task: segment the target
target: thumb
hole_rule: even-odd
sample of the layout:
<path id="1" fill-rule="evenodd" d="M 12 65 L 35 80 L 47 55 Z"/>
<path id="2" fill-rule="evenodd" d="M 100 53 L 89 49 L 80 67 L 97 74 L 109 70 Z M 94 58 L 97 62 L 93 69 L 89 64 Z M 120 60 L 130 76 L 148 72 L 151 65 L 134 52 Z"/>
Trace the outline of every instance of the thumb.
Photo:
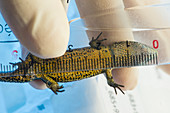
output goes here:
<path id="1" fill-rule="evenodd" d="M 0 0 L 0 10 L 3 16 L 10 27 L 22 45 L 26 47 L 31 53 L 41 58 L 49 58 L 56 57 L 60 56 L 65 53 L 67 47 L 69 36 L 69 25 L 65 11 L 65 10 L 61 1 L 59 0 L 48 0 L 50 1 L 42 0 L 23 0 L 25 1 L 18 0 L 12 1 L 14 0 Z"/>

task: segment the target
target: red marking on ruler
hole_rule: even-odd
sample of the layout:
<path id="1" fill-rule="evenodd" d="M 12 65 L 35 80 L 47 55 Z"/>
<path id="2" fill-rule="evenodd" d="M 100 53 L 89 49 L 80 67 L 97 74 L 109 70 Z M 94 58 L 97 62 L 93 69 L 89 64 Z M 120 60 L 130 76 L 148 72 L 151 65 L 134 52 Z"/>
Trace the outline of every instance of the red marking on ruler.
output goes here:
<path id="1" fill-rule="evenodd" d="M 153 40 L 153 48 L 158 49 L 159 45 L 159 44 L 158 40 Z"/>
<path id="2" fill-rule="evenodd" d="M 17 50 L 13 50 L 12 53 L 12 55 L 14 58 L 16 60 L 18 56 L 18 51 Z"/>

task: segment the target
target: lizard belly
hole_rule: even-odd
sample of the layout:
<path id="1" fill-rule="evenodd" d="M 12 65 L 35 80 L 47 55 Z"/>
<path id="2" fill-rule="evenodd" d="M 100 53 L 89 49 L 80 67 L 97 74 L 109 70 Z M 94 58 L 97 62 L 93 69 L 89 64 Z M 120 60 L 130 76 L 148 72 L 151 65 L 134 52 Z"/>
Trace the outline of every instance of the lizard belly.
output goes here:
<path id="1" fill-rule="evenodd" d="M 58 82 L 68 82 L 80 80 L 86 78 L 92 77 L 97 75 L 98 74 L 103 73 L 103 70 L 88 70 L 86 71 L 79 71 L 69 72 L 57 73 L 45 74 L 44 77 L 46 76 L 46 77 L 50 78 L 55 81 Z"/>

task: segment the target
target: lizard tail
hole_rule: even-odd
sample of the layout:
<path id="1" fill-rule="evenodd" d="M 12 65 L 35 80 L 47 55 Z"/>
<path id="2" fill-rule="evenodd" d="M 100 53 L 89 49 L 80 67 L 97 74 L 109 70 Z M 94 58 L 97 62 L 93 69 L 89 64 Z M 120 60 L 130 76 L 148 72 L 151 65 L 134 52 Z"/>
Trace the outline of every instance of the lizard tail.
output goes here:
<path id="1" fill-rule="evenodd" d="M 0 64 L 0 81 L 7 82 L 22 82 L 20 83 L 25 82 L 33 81 L 31 80 L 34 78 L 31 78 L 33 77 L 27 74 L 25 74 L 24 70 L 23 72 L 19 71 L 16 67 L 13 67 L 9 65 L 4 65 Z"/>

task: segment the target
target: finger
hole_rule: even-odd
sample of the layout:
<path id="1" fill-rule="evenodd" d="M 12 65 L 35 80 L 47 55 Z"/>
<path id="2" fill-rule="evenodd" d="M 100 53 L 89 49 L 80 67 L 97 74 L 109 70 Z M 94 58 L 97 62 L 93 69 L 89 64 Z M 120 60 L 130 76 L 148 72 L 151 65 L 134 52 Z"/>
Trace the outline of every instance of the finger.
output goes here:
<path id="1" fill-rule="evenodd" d="M 39 57 L 44 58 L 48 58 L 57 57 L 63 55 L 65 52 L 67 47 L 69 36 L 69 25 L 65 11 L 65 10 L 61 1 L 59 0 L 25 0 L 24 1 L 20 0 L 0 0 L 0 9 L 3 16 L 10 27 L 23 46 L 24 46 L 33 54 Z"/>
<path id="2" fill-rule="evenodd" d="M 21 55 L 22 59 L 25 59 L 29 53 L 28 49 L 26 48 L 22 45 L 21 46 Z M 69 0 L 61 0 L 61 1 L 66 12 L 67 12 L 69 3 Z"/>
<path id="3" fill-rule="evenodd" d="M 120 84 L 125 86 L 120 88 L 123 90 L 130 90 L 134 89 L 137 84 L 138 78 L 138 68 L 134 67 L 132 68 L 127 68 L 113 69 L 112 72 L 113 78 L 115 82 L 115 83 Z"/>
<path id="4" fill-rule="evenodd" d="M 61 1 L 66 12 L 67 12 L 68 8 L 68 7 L 70 0 L 61 0 Z"/>
<path id="5" fill-rule="evenodd" d="M 149 0 L 151 1 L 145 0 L 123 0 L 125 8 L 139 8 L 140 7 L 152 5 L 161 4 L 168 2 L 169 1 L 155 0 Z"/>
<path id="6" fill-rule="evenodd" d="M 22 45 L 20 45 L 21 49 L 21 57 L 24 61 L 29 53 L 28 49 L 26 48 Z"/>
<path id="7" fill-rule="evenodd" d="M 34 34 L 28 34 L 31 32 L 25 32 L 19 37 L 17 37 L 27 43 L 31 43 L 29 44 L 34 47 L 30 48 L 29 46 L 30 45 L 26 46 L 29 50 L 29 51 L 33 52 L 38 56 L 44 58 L 59 56 L 63 53 L 61 52 L 66 50 L 65 49 L 64 47 L 66 44 L 64 43 L 67 43 L 68 37 L 66 37 L 68 34 L 67 22 L 66 20 L 65 17 L 64 13 L 62 14 L 60 14 L 59 17 L 63 18 L 63 21 L 61 22 L 65 22 L 67 23 L 61 26 L 55 24 L 52 26 L 49 26 L 51 25 L 45 27 L 45 26 L 41 25 L 41 23 L 43 24 L 45 23 L 43 22 L 48 23 L 50 20 L 46 19 L 47 20 L 41 20 L 39 23 L 39 27 L 38 25 L 36 30 L 41 29 L 38 31 L 46 30 L 46 27 L 49 29 L 52 29 L 51 33 L 48 31 L 47 31 L 44 33 L 40 32 L 35 36 L 32 35 Z M 3 7 L 0 8 L 7 8 L 11 6 L 12 6 L 9 11 L 5 11 L 8 9 L 0 9 L 5 12 L 3 13 L 6 17 L 8 22 L 9 20 L 12 25 L 11 26 L 14 26 L 14 30 L 15 29 L 15 25 L 13 25 L 16 21 L 18 22 L 15 24 L 19 24 L 21 26 L 17 26 L 17 28 L 18 29 L 12 31 L 17 35 L 19 29 L 19 33 L 22 33 L 22 30 L 20 30 L 20 27 L 22 27 L 26 29 L 29 28 L 29 24 L 36 24 L 36 22 L 32 23 L 24 23 L 24 26 L 22 25 L 23 23 L 17 20 L 17 19 L 17 18 L 21 18 L 23 19 L 21 20 L 31 21 L 31 18 L 28 18 L 29 16 L 33 16 L 34 11 L 37 11 L 37 15 L 40 11 L 40 9 L 36 5 L 41 5 L 41 3 L 37 2 L 37 3 L 32 1 L 28 4 L 30 5 L 35 4 L 31 7 L 33 8 L 37 7 L 37 8 L 32 10 L 32 13 L 29 12 L 26 6 L 26 9 L 25 6 L 26 4 L 20 1 L 16 1 L 17 3 L 15 4 L 11 2 L 13 1 L 8 0 L 6 1 L 0 1 L 1 2 L 0 4 L 5 6 Z M 57 53 L 54 47 L 50 49 L 51 51 L 47 50 L 49 49 L 45 47 L 53 44 L 53 46 L 57 45 L 59 44 L 49 42 L 44 45 L 45 44 L 41 41 L 49 40 L 50 41 L 57 42 L 57 39 L 54 39 L 57 38 L 58 38 L 63 45 L 60 45 L 55 48 L 58 49 L 58 47 L 60 51 Z M 46 86 L 42 81 L 38 80 L 34 81 L 30 82 L 31 83 L 29 84 L 38 89 L 42 89 L 46 88 Z M 62 37 L 56 36 L 57 30 L 56 31 L 56 34 L 53 28 L 56 29 L 56 27 L 54 26 L 58 26 L 59 28 L 57 28 L 58 30 L 61 27 L 66 35 L 64 38 L 64 36 Z M 57 10 L 56 13 L 60 11 L 63 12 L 63 10 L 60 6 L 60 9 L 58 8 L 59 9 L 52 8 L 45 12 L 44 15 L 45 17 L 45 14 L 48 18 L 48 12 L 49 12 L 49 14 L 52 9 L 55 13 L 55 10 Z M 24 47 L 23 48 L 22 55 L 24 58 L 28 54 L 28 50 Z M 56 17 L 56 15 L 51 14 L 50 16 L 52 16 L 51 19 L 52 20 L 57 21 L 61 18 Z M 15 16 L 15 13 L 17 13 L 15 18 L 12 20 L 8 19 L 8 16 L 11 15 L 12 12 Z M 65 9 L 66 10 L 68 5 L 66 5 L 64 1 L 62 2 Z M 39 47 L 39 49 L 37 49 L 38 53 L 35 51 L 30 51 L 33 49 Z M 39 50 L 45 48 L 46 50 L 43 51 L 44 53 L 39 52 Z M 13 11 L 13 9 L 18 10 L 20 10 L 24 12 L 21 12 Z M 31 38 L 33 40 L 27 40 L 27 38 Z M 27 18 L 23 18 L 21 17 L 28 16 Z M 36 38 L 40 38 L 39 40 L 35 40 Z M 20 2 L 23 5 L 21 6 L 20 7 Z M 28 37 L 27 35 L 31 36 L 33 37 Z M 44 35 L 44 37 L 38 37 L 41 36 Z M 22 35 L 24 38 L 26 39 L 22 39 Z M 36 43 L 39 43 L 39 45 L 36 45 Z M 52 35 L 50 36 L 47 34 L 51 34 Z M 36 19 L 36 17 L 31 17 L 34 18 Z M 10 6 L 6 6 L 7 4 Z M 50 38 L 52 37 L 54 37 L 56 38 Z M 48 37 L 47 38 L 47 39 L 44 38 Z M 39 1 L 42 2 L 44 1 Z M 61 7 L 61 4 L 59 4 L 60 5 Z M 58 6 L 53 6 L 56 7 Z M 37 46 L 42 46 L 40 47 Z M 25 2 L 27 2 L 26 0 Z M 51 28 L 48 28 L 49 27 Z M 16 30 L 16 33 L 15 32 Z M 26 36 L 23 36 L 24 35 Z M 35 43 L 32 43 L 33 42 Z M 50 52 L 47 52 L 48 51 Z M 53 53 L 54 52 L 56 53 Z M 63 28 L 62 27 L 63 26 Z"/>
<path id="8" fill-rule="evenodd" d="M 46 89 L 47 87 L 45 83 L 43 81 L 39 80 L 33 80 L 35 81 L 31 81 L 29 84 L 33 87 L 37 89 Z"/>
<path id="9" fill-rule="evenodd" d="M 129 23 L 128 19 L 125 12 L 124 11 L 124 5 L 122 1 L 118 0 L 76 0 L 77 6 L 79 10 L 81 18 L 83 18 L 85 21 L 86 26 L 87 26 L 94 30 L 88 30 L 87 33 L 90 41 L 92 36 L 93 37 L 98 36 L 102 31 L 102 34 L 99 40 L 102 39 L 108 39 L 103 42 L 105 45 L 109 45 L 117 41 L 134 40 L 133 36 Z M 113 78 L 115 79 L 115 83 L 120 84 L 126 86 L 122 89 L 127 90 L 132 89 L 136 86 L 137 82 L 137 68 L 123 68 L 119 69 L 114 69 L 113 72 Z M 119 15 L 114 16 L 113 13 L 117 12 L 117 10 Z M 110 28 L 113 30 L 106 30 Z M 95 32 L 95 29 L 99 29 L 97 30 Z"/>
<path id="10" fill-rule="evenodd" d="M 164 65 L 156 66 L 161 69 L 169 75 L 170 75 L 170 64 L 165 64 L 167 65 Z"/>

